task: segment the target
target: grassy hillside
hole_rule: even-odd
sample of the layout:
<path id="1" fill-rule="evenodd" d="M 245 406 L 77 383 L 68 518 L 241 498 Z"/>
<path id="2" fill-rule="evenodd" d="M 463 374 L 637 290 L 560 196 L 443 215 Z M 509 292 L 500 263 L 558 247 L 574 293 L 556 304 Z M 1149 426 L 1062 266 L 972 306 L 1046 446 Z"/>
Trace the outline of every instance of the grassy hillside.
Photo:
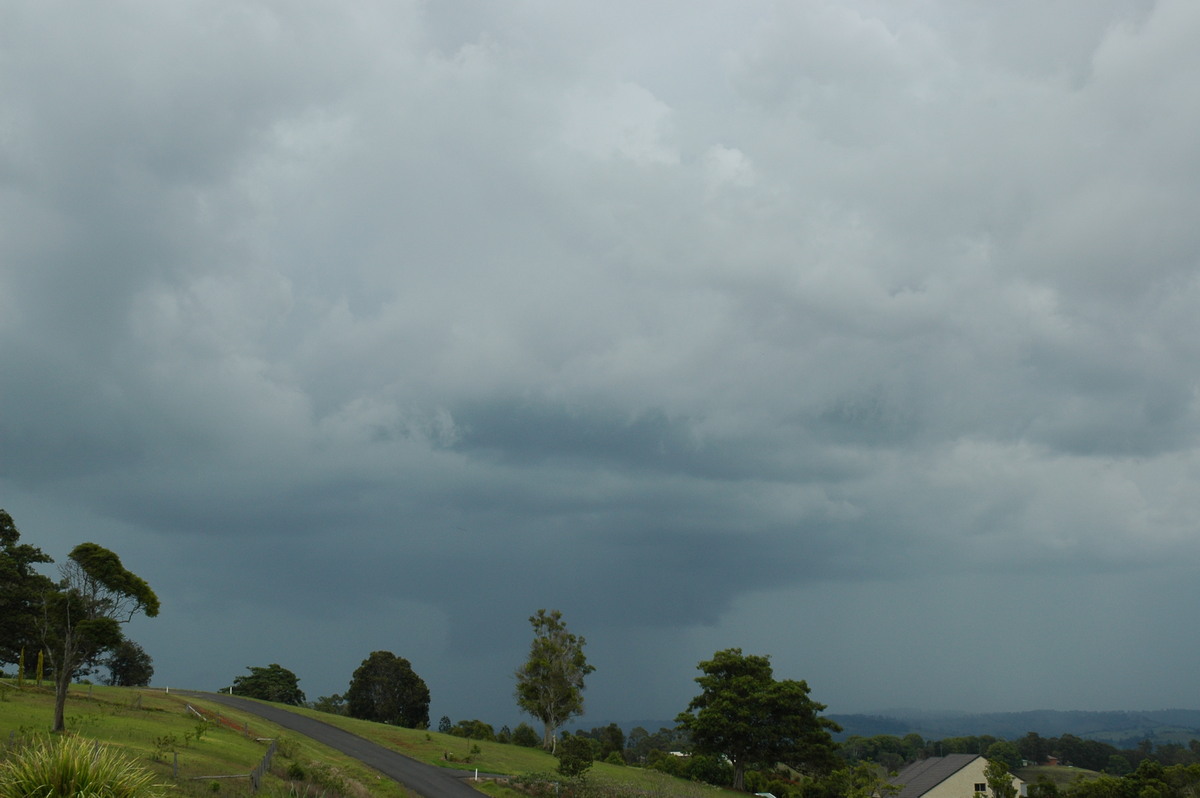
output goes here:
<path id="1" fill-rule="evenodd" d="M 262 759 L 270 738 L 281 741 L 262 795 L 306 795 L 335 794 L 404 798 L 405 789 L 339 753 L 254 716 L 212 702 L 158 690 L 79 685 L 72 688 L 66 711 L 68 732 L 117 747 L 158 776 L 176 795 L 250 795 L 247 775 Z M 301 709 L 296 711 L 326 721 L 419 760 L 439 766 L 508 776 L 553 772 L 558 761 L 540 750 L 464 739 L 443 734 L 395 727 Z M 737 794 L 676 779 L 654 771 L 596 762 L 588 778 L 610 795 L 651 796 L 655 798 L 712 798 Z M 27 685 L 20 690 L 0 682 L 0 744 L 7 748 L 49 732 L 53 715 L 53 690 Z M 510 787 L 484 781 L 479 788 L 495 796 L 517 795 Z M 195 711 L 207 715 L 211 720 L 200 720 Z"/>
<path id="2" fill-rule="evenodd" d="M 1102 774 L 1096 771 L 1067 766 L 1048 766 L 1040 765 L 1021 768 L 1016 770 L 1015 774 L 1029 784 L 1037 783 L 1041 779 L 1049 780 L 1061 789 L 1069 786 L 1078 781 L 1099 778 Z"/>
<path id="3" fill-rule="evenodd" d="M 406 729 L 298 708 L 297 712 L 319 719 L 376 742 L 420 761 L 443 767 L 510 776 L 534 773 L 554 773 L 558 763 L 554 757 L 538 749 L 467 739 L 436 732 Z M 745 798 L 745 794 L 675 778 L 654 770 L 595 762 L 588 772 L 588 779 L 623 795 L 652 795 L 656 798 Z"/>
<path id="4" fill-rule="evenodd" d="M 67 732 L 118 748 L 137 763 L 151 771 L 177 795 L 250 795 L 248 773 L 262 760 L 271 738 L 280 740 L 262 795 L 319 794 L 323 787 L 334 787 L 347 794 L 407 798 L 407 791 L 342 754 L 285 731 L 257 717 L 206 702 L 156 690 L 94 686 L 73 686 L 66 708 Z M 27 685 L 21 689 L 0 685 L 0 740 L 7 749 L 49 732 L 53 716 L 53 690 Z M 214 717 L 220 712 L 221 722 L 203 721 L 188 706 Z"/>

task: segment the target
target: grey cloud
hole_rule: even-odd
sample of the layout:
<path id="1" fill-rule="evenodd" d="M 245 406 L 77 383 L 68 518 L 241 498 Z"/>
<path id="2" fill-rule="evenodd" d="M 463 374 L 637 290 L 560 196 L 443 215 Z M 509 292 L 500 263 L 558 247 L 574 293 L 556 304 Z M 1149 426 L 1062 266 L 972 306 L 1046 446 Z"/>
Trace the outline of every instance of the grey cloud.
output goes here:
<path id="1" fill-rule="evenodd" d="M 1068 608 L 1084 651 L 1107 632 L 1078 596 L 1112 589 L 1111 605 L 1157 611 L 1189 596 L 1184 563 L 1194 554 L 1197 302 L 1193 114 L 1195 12 L 1184 2 L 1114 2 L 996 10 L 981 4 L 641 6 L 581 10 L 537 2 L 500 10 L 366 4 L 353 10 L 252 5 L 108 12 L 67 20 L 33 2 L 6 9 L 0 91 L 0 500 L 32 542 L 53 541 L 56 556 L 90 531 L 140 562 L 179 626 L 215 631 L 232 615 L 227 648 L 203 664 L 178 632 L 141 624 L 165 679 L 224 683 L 259 656 L 311 673 L 310 696 L 341 690 L 357 658 L 316 652 L 298 638 L 317 629 L 334 651 L 414 648 L 446 696 L 444 712 L 511 720 L 509 673 L 522 653 L 528 613 L 560 606 L 610 670 L 643 686 L 631 689 L 598 672 L 593 712 L 608 717 L 678 712 L 698 659 L 727 644 L 777 650 L 777 668 L 824 685 L 841 712 L 875 703 L 971 702 L 977 619 L 1018 640 L 1048 605 Z M 1000 700 L 1054 703 L 1059 692 L 1022 693 L 1080 667 L 1069 647 L 1034 632 L 1047 657 L 992 666 Z M 1095 668 L 1070 701 L 1094 709 L 1125 688 L 1126 671 Z M 1187 654 L 1147 624 L 1146 658 Z M 899 641 L 939 652 L 947 666 L 932 674 Z M 1131 700 L 1188 701 L 1165 690 L 1130 692 Z M 984 598 L 1021 596 L 1011 617 Z M 1166 572 L 1162 596 L 1139 594 Z M 254 636 L 256 614 L 274 631 Z"/>

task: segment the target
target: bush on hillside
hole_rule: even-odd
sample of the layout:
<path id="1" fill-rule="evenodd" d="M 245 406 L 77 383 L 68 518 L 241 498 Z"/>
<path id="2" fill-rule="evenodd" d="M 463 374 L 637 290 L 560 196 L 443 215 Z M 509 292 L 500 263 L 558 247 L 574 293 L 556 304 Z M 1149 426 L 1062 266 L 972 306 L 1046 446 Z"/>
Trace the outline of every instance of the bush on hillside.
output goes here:
<path id="1" fill-rule="evenodd" d="M 496 741 L 496 736 L 493 727 L 481 720 L 463 720 L 452 726 L 447 733 L 451 735 L 475 740 L 488 741 Z"/>
<path id="2" fill-rule="evenodd" d="M 542 741 L 540 735 L 530 726 L 526 723 L 522 722 L 512 731 L 512 743 L 519 746 L 526 747 L 536 747 L 540 746 Z"/>

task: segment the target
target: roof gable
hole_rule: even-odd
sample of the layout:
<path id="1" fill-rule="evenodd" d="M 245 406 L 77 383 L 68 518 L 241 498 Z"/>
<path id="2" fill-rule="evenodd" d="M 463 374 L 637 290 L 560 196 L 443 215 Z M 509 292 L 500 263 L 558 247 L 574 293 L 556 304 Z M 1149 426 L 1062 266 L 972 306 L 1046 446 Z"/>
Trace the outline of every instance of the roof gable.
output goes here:
<path id="1" fill-rule="evenodd" d="M 903 787 L 894 798 L 918 798 L 970 764 L 981 757 L 976 754 L 951 754 L 943 757 L 931 757 L 914 763 L 906 767 L 890 781 Z"/>

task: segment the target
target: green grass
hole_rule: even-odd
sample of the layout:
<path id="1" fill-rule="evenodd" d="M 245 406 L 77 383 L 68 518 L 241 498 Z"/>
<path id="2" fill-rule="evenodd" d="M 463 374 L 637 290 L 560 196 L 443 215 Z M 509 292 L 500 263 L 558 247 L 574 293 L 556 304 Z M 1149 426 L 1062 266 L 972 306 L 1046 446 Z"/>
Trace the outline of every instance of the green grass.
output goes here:
<path id="1" fill-rule="evenodd" d="M 400 785 L 340 753 L 282 729 L 258 717 L 205 701 L 149 689 L 73 686 L 66 707 L 67 733 L 110 745 L 153 774 L 156 781 L 171 784 L 171 795 L 213 795 L 214 784 L 218 795 L 250 795 L 248 778 L 216 778 L 247 774 L 263 759 L 268 743 L 257 738 L 277 738 L 282 741 L 260 795 L 289 794 L 288 768 L 303 770 L 310 794 L 319 794 L 322 786 L 335 785 L 348 795 L 408 798 L 409 793 Z M 51 688 L 26 685 L 22 690 L 0 688 L 0 750 L 39 741 L 52 727 L 54 697 Z M 249 734 L 202 721 L 187 709 L 188 703 L 221 715 L 250 730 Z M 296 783 L 301 795 L 306 784 Z"/>
<path id="2" fill-rule="evenodd" d="M 543 750 L 491 742 L 472 740 L 432 731 L 410 729 L 321 712 L 306 708 L 288 707 L 296 712 L 325 722 L 368 739 L 423 762 L 437 766 L 455 769 L 470 770 L 478 769 L 482 772 L 506 775 L 552 771 L 557 767 L 557 759 Z"/>
<path id="3" fill-rule="evenodd" d="M 408 729 L 321 712 L 306 708 L 288 707 L 293 711 L 325 722 L 368 739 L 420 761 L 442 767 L 506 776 L 539 773 L 554 774 L 559 760 L 541 749 L 468 739 L 432 731 Z M 588 780 L 610 792 L 677 798 L 700 798 L 704 796 L 739 796 L 745 798 L 745 794 L 676 778 L 654 770 L 595 762 L 587 775 Z M 499 798 L 523 794 L 503 786 L 481 782 L 480 789 Z"/>
<path id="4" fill-rule="evenodd" d="M 1086 780 L 1098 778 L 1104 774 L 1094 771 L 1070 766 L 1054 765 L 1056 766 L 1037 765 L 1016 769 L 1015 774 L 1030 784 L 1036 783 L 1043 776 L 1061 788 L 1065 787 L 1080 779 Z"/>
<path id="5" fill-rule="evenodd" d="M 214 779 L 220 775 L 247 774 L 261 759 L 268 745 L 255 738 L 278 738 L 282 742 L 261 796 L 344 794 L 356 797 L 410 798 L 406 789 L 350 758 L 253 715 L 200 698 L 147 689 L 75 685 L 65 708 L 68 733 L 110 745 L 153 774 L 156 781 L 170 785 L 167 795 L 211 795 L 238 796 L 250 794 L 248 779 Z M 284 707 L 359 735 L 418 760 L 438 766 L 508 776 L 539 773 L 554 774 L 558 760 L 539 749 L 470 740 L 436 732 L 407 729 L 294 707 Z M 596 762 L 586 776 L 597 795 L 654 798 L 744 798 L 744 794 L 681 780 L 656 771 Z M 0 756 L 7 745 L 33 741 L 49 732 L 52 723 L 54 695 L 51 687 L 6 688 L 0 684 Z M 189 704 L 250 728 L 250 734 L 201 721 L 186 708 Z M 502 782 L 483 780 L 476 787 L 494 798 L 527 798 Z M 303 771 L 306 780 L 294 784 L 286 777 L 290 768 L 294 776 Z"/>

